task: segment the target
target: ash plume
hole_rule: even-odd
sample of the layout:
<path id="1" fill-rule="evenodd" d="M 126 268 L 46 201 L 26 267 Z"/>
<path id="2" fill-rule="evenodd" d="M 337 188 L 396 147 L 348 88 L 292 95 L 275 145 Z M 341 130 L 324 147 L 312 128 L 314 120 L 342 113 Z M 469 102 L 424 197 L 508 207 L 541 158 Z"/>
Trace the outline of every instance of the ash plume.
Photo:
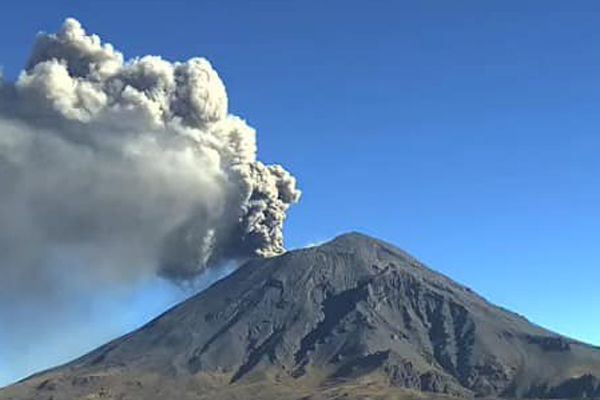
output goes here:
<path id="1" fill-rule="evenodd" d="M 278 165 L 265 165 L 256 159 L 256 132 L 241 119 L 228 113 L 228 100 L 223 82 L 207 60 L 200 58 L 172 63 L 153 55 L 125 61 L 123 55 L 94 35 L 87 35 L 77 20 L 67 19 L 57 34 L 39 33 L 26 68 L 14 84 L 4 84 L 0 144 L 0 161 L 3 186 L 2 195 L 0 246 L 27 247 L 23 252 L 6 251 L 5 267 L 27 261 L 35 264 L 45 252 L 65 247 L 85 258 L 106 258 L 106 268 L 133 268 L 143 264 L 170 278 L 192 277 L 213 265 L 232 258 L 252 256 L 272 256 L 283 252 L 282 228 L 288 207 L 300 198 L 294 177 Z"/>
<path id="2" fill-rule="evenodd" d="M 193 58 L 184 62 L 169 62 L 156 55 L 128 60 L 110 44 L 103 43 L 98 36 L 87 34 L 76 19 L 67 19 L 56 34 L 39 33 L 25 68 L 14 82 L 0 81 L 0 285 L 0 316 L 5 322 L 7 309 L 15 311 L 24 298 L 58 299 L 90 287 L 118 286 L 156 275 L 181 283 L 229 261 L 255 256 L 268 257 L 284 252 L 282 229 L 287 209 L 301 197 L 294 177 L 279 165 L 266 165 L 257 160 L 256 133 L 244 120 L 228 112 L 228 99 L 223 81 L 205 58 Z"/>

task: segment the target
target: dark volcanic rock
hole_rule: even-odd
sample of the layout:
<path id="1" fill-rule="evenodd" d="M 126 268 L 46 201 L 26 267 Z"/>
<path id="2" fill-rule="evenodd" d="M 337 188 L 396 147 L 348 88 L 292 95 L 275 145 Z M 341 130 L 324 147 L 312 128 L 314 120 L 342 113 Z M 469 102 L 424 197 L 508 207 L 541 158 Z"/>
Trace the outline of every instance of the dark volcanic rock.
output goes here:
<path id="1" fill-rule="evenodd" d="M 589 374 L 576 378 L 572 378 L 556 387 L 552 388 L 549 393 L 543 394 L 548 397 L 563 398 L 600 398 L 600 381 L 594 376 Z"/>
<path id="2" fill-rule="evenodd" d="M 234 399 L 237 388 L 253 388 L 261 382 L 267 386 L 251 398 L 308 398 L 318 392 L 322 397 L 353 384 L 348 398 L 371 385 L 377 385 L 380 398 L 397 398 L 395 390 L 406 389 L 459 396 L 585 398 L 600 396 L 600 350 L 561 336 L 534 325 L 521 317 L 491 304 L 467 288 L 427 268 L 409 255 L 386 243 L 358 234 L 347 234 L 319 247 L 293 251 L 276 258 L 251 261 L 230 276 L 134 332 L 110 343 L 67 365 L 40 375 L 0 392 L 0 399 L 46 398 L 48 393 L 61 393 L 54 398 L 82 398 L 93 395 L 115 398 L 218 398 L 223 394 Z"/>

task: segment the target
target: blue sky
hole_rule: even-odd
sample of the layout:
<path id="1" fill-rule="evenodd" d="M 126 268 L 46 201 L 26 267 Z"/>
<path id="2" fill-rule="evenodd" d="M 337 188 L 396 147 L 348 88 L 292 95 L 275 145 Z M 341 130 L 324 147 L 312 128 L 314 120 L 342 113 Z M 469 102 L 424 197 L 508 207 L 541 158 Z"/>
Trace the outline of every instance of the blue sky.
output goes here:
<path id="1" fill-rule="evenodd" d="M 260 159 L 282 164 L 298 177 L 304 198 L 291 212 L 286 227 L 287 247 L 299 247 L 354 229 L 391 241 L 438 270 L 467 285 L 493 301 L 527 316 L 531 321 L 600 346 L 600 320 L 596 317 L 600 296 L 600 211 L 600 3 L 592 1 L 402 1 L 238 1 L 68 1 L 23 1 L 4 5 L 0 34 L 1 64 L 7 77 L 15 77 L 25 61 L 37 30 L 55 31 L 67 16 L 77 17 L 86 27 L 131 57 L 154 53 L 175 61 L 199 55 L 209 58 L 227 85 L 232 112 L 247 119 L 258 131 Z M 115 320 L 128 319 L 127 327 L 134 326 L 149 316 L 143 301 L 136 301 Z M 142 300 L 153 294 L 151 290 L 138 297 Z"/>

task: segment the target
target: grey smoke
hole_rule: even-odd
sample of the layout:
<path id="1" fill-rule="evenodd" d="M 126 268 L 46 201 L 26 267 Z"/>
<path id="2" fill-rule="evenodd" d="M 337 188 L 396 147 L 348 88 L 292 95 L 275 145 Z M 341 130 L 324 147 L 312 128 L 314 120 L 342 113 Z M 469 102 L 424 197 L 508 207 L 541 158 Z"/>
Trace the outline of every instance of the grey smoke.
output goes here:
<path id="1" fill-rule="evenodd" d="M 47 312 L 63 297 L 68 297 L 82 288 L 102 288 L 127 284 L 158 275 L 181 283 L 229 261 L 255 256 L 271 257 L 284 251 L 282 229 L 288 208 L 301 197 L 294 177 L 279 165 L 265 165 L 256 159 L 256 133 L 244 120 L 229 113 L 227 94 L 223 82 L 207 60 L 197 57 L 184 62 L 169 62 L 155 55 L 127 60 L 109 44 L 103 44 L 97 35 L 88 35 L 77 20 L 67 19 L 57 34 L 39 33 L 26 67 L 14 82 L 0 81 L 0 273 L 0 312 L 13 302 L 27 303 L 30 298 L 48 299 Z"/>
<path id="2" fill-rule="evenodd" d="M 295 179 L 279 165 L 265 165 L 256 159 L 255 131 L 241 119 L 228 113 L 225 86 L 207 59 L 195 58 L 183 63 L 172 63 L 155 56 L 148 56 L 127 61 L 109 44 L 103 44 L 97 36 L 87 34 L 76 20 L 68 18 L 57 34 L 39 34 L 26 68 L 13 85 L 4 84 L 0 146 L 2 197 L 0 244 L 16 250 L 4 252 L 3 268 L 25 262 L 33 267 L 53 250 L 64 250 L 96 264 L 100 261 L 108 274 L 137 275 L 130 268 L 150 268 L 168 277 L 183 278 L 195 276 L 207 268 L 232 258 L 255 256 L 272 256 L 283 252 L 282 228 L 288 207 L 300 198 Z"/>

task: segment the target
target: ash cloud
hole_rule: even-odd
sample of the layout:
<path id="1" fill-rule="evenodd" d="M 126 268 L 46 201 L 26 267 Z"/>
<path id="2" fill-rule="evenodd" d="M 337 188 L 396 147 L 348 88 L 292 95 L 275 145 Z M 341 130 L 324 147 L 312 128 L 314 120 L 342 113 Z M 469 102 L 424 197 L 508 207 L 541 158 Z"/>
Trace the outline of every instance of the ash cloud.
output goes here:
<path id="1" fill-rule="evenodd" d="M 84 288 L 120 286 L 156 275 L 178 282 L 187 281 L 231 260 L 255 256 L 268 257 L 284 252 L 282 231 L 287 209 L 301 197 L 294 177 L 279 165 L 265 165 L 256 159 L 256 132 L 242 119 L 229 113 L 226 87 L 207 59 L 193 58 L 184 62 L 169 62 L 156 55 L 128 60 L 109 44 L 103 43 L 97 35 L 88 35 L 77 20 L 68 18 L 56 34 L 39 33 L 24 70 L 14 82 L 0 81 L 0 293 L 0 312 L 11 304 L 29 302 L 31 298 L 57 300 Z M 47 311 L 54 307 L 49 300 Z"/>
<path id="2" fill-rule="evenodd" d="M 207 60 L 200 58 L 172 63 L 153 55 L 125 61 L 123 55 L 94 35 L 88 35 L 75 19 L 67 19 L 57 34 L 39 33 L 26 68 L 14 84 L 3 83 L 0 146 L 1 202 L 0 247 L 6 247 L 2 268 L 23 268 L 25 263 L 31 268 L 48 256 L 47 251 L 65 251 L 93 261 L 102 260 L 106 269 L 115 269 L 115 274 L 137 274 L 127 268 L 151 268 L 163 275 L 175 279 L 193 277 L 211 266 L 233 258 L 253 256 L 273 256 L 284 251 L 282 229 L 288 207 L 299 199 L 295 178 L 279 165 L 265 165 L 256 159 L 256 132 L 241 119 L 228 113 L 228 100 L 223 82 Z"/>

